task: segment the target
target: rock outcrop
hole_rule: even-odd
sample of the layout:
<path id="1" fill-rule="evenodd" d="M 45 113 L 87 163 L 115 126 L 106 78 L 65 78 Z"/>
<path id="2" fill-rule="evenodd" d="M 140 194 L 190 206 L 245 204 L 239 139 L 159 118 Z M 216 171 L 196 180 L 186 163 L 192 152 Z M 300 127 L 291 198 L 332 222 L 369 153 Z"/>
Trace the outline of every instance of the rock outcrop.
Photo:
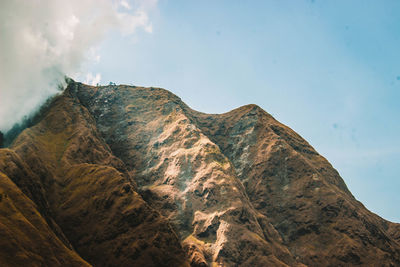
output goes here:
<path id="1" fill-rule="evenodd" d="M 0 264 L 11 266 L 31 260 L 37 265 L 150 266 L 369 266 L 400 266 L 400 225 L 387 221 L 372 213 L 353 197 L 336 170 L 303 139 L 291 129 L 281 124 L 257 105 L 248 105 L 223 114 L 205 114 L 192 110 L 176 96 L 163 89 L 116 85 L 93 87 L 71 81 L 63 94 L 55 97 L 38 118 L 35 125 L 23 131 L 7 149 L 0 149 L 0 190 L 6 191 L 0 197 L 0 238 Z M 34 225 L 32 229 L 23 225 Z"/>

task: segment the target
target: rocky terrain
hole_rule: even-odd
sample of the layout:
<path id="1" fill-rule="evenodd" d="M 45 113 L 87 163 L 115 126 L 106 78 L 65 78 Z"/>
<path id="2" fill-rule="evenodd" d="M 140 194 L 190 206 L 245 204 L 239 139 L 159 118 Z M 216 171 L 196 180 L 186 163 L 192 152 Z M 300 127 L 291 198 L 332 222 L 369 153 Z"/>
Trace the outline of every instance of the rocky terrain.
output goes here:
<path id="1" fill-rule="evenodd" d="M 5 140 L 11 145 L 0 150 L 0 266 L 271 266 L 400 266 L 400 225 L 387 221 L 372 213 L 353 197 L 336 170 L 300 136 L 256 105 L 247 105 L 223 114 L 205 114 L 192 110 L 176 96 L 163 89 L 116 85 L 94 87 L 70 81 L 66 91 L 51 100 L 31 124 L 13 140 Z"/>

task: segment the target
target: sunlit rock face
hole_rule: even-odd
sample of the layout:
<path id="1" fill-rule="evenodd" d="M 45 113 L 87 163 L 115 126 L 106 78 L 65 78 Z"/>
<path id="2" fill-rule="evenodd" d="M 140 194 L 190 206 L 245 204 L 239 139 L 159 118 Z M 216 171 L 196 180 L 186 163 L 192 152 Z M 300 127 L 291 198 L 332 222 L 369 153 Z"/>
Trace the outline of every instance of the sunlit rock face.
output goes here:
<path id="1" fill-rule="evenodd" d="M 10 266 L 35 259 L 38 264 L 61 266 L 72 265 L 117 266 L 400 266 L 399 224 L 389 222 L 370 212 L 352 196 L 336 170 L 305 141 L 291 129 L 281 124 L 258 106 L 248 105 L 223 114 L 205 114 L 192 110 L 177 97 L 164 89 L 121 86 L 93 87 L 71 81 L 64 93 L 54 99 L 39 117 L 35 125 L 25 130 L 17 137 L 9 148 L 0 150 L 0 190 L 16 192 L 0 201 L 0 262 Z M 34 231 L 27 229 L 22 225 L 22 214 L 24 223 L 38 224 Z M 13 210 L 20 210 L 21 216 L 8 217 Z M 2 241 L 14 235 L 14 242 Z M 5 200 L 14 202 L 11 209 Z M 7 256 L 10 252 L 18 256 L 12 258 Z"/>

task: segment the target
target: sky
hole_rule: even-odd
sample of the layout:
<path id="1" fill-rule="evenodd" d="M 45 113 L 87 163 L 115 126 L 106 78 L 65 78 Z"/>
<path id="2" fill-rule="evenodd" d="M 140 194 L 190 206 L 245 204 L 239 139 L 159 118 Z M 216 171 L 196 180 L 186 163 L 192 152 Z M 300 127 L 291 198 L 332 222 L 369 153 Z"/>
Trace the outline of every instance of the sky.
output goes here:
<path id="1" fill-rule="evenodd" d="M 79 58 L 68 66 L 58 69 L 76 79 L 89 83 L 107 84 L 111 82 L 164 88 L 173 92 L 194 109 L 208 113 L 222 113 L 249 103 L 257 104 L 281 122 L 289 126 L 304 138 L 337 169 L 355 197 L 369 209 L 388 220 L 400 222 L 400 211 L 395 203 L 400 203 L 400 122 L 400 1 L 394 0 L 373 1 L 365 0 L 323 0 L 207 1 L 159 0 L 153 1 L 113 1 L 111 19 L 86 28 L 82 34 L 92 36 L 91 31 L 96 33 L 95 38 L 90 38 L 75 50 L 67 49 L 73 59 L 77 53 Z M 87 2 L 86 13 L 95 3 L 90 0 L 75 1 L 78 8 L 80 2 Z M 82 12 L 75 16 L 83 22 L 86 15 Z M 77 32 L 77 27 L 71 26 L 72 32 Z M 65 62 L 63 58 L 56 58 L 58 62 Z M 75 15 L 73 10 L 67 15 Z"/>

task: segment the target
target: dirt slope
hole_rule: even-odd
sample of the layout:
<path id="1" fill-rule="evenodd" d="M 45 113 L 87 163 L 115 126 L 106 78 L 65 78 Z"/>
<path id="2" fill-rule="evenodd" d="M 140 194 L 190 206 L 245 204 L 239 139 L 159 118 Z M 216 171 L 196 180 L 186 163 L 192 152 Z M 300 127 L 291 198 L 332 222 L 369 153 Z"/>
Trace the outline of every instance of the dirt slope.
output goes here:
<path id="1" fill-rule="evenodd" d="M 12 246 L 4 242 L 0 246 L 0 262 L 12 265 L 9 252 L 26 260 L 33 258 L 40 264 L 56 265 L 63 263 L 83 265 L 85 260 L 95 266 L 236 266 L 400 266 L 399 224 L 389 222 L 370 212 L 352 196 L 338 172 L 303 139 L 291 129 L 281 124 L 258 106 L 248 105 L 223 114 L 205 114 L 192 110 L 176 96 L 163 89 L 126 86 L 93 87 L 71 81 L 64 93 L 54 99 L 34 126 L 23 131 L 8 149 L 0 149 L 1 190 L 14 191 L 11 204 L 0 209 L 0 231 L 16 238 Z M 18 224 L 19 218 L 6 215 L 19 212 L 29 222 L 38 224 L 35 231 Z M 26 252 L 30 240 L 37 240 L 44 251 L 33 247 Z"/>
<path id="2" fill-rule="evenodd" d="M 39 212 L 40 209 L 27 195 L 34 199 L 29 191 L 25 194 L 4 172 L 8 172 L 15 181 L 25 180 L 24 183 L 29 183 L 34 175 L 29 171 L 12 151 L 1 149 L 0 154 L 0 260 L 1 266 L 90 266 L 74 250 L 59 230 L 53 221 L 49 222 L 49 218 L 45 219 L 44 215 Z M 40 196 L 40 191 L 34 191 L 33 193 Z"/>
<path id="3" fill-rule="evenodd" d="M 67 89 L 62 96 L 57 97 L 43 116 L 42 120 L 32 128 L 27 129 L 15 140 L 10 148 L 23 160 L 40 179 L 40 184 L 45 198 L 48 202 L 54 219 L 58 224 L 69 241 L 80 255 L 87 261 L 96 266 L 142 266 L 143 264 L 155 266 L 186 266 L 186 259 L 178 239 L 167 220 L 149 206 L 135 190 L 135 183 L 127 172 L 123 162 L 114 156 L 108 146 L 97 132 L 95 123 L 91 115 Z M 33 183 L 27 187 L 35 188 Z"/>

